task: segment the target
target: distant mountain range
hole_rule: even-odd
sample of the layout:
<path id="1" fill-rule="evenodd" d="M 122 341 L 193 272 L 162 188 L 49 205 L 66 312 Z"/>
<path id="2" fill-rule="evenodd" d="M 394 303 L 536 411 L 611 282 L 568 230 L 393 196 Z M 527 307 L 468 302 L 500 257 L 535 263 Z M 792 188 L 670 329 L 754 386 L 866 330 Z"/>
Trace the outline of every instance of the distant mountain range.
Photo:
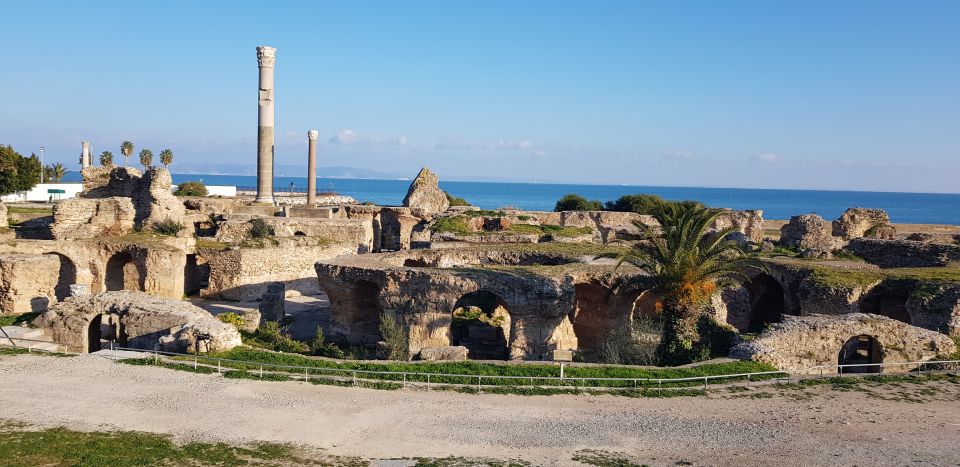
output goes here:
<path id="1" fill-rule="evenodd" d="M 173 172 L 180 174 L 230 175 L 256 176 L 256 166 L 248 164 L 208 164 L 186 163 L 173 166 Z M 392 173 L 360 168 L 341 166 L 334 166 L 330 167 L 317 167 L 317 176 L 324 178 L 365 179 L 387 179 L 410 178 L 409 174 Z M 293 177 L 302 177 L 306 175 L 305 167 L 297 165 L 275 165 L 273 174 L 278 177 L 288 176 Z"/>

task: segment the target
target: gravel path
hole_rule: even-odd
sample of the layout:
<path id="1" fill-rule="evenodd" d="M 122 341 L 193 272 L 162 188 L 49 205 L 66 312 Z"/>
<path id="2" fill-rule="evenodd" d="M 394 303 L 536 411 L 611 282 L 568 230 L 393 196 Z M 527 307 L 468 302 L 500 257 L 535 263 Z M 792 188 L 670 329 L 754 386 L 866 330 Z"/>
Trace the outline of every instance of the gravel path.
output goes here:
<path id="1" fill-rule="evenodd" d="M 617 452 L 652 465 L 671 465 L 680 460 L 709 465 L 757 465 L 774 463 L 792 465 L 957 465 L 960 461 L 960 385 L 941 383 L 844 392 L 823 388 L 805 391 L 765 389 L 741 393 L 667 399 L 635 399 L 612 396 L 558 396 L 542 397 L 465 394 L 406 390 L 391 391 L 226 379 L 159 368 L 122 365 L 92 355 L 69 358 L 20 356 L 0 358 L 0 419 L 17 420 L 41 426 L 64 426 L 85 430 L 119 429 L 169 433 L 183 440 L 245 442 L 257 440 L 303 444 L 323 448 L 328 454 L 377 458 L 420 456 L 455 456 L 529 460 L 538 465 L 572 465 L 571 456 L 581 448 Z M 923 399 L 923 403 L 888 400 L 884 398 L 903 398 L 902 391 Z"/>

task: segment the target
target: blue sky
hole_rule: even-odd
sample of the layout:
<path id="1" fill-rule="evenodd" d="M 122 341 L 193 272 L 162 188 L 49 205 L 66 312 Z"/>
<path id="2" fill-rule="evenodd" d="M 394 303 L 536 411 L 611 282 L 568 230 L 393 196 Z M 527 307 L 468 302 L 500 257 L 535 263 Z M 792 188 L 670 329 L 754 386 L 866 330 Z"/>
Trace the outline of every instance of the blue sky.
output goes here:
<path id="1" fill-rule="evenodd" d="M 227 164 L 255 165 L 257 67 L 254 47 L 263 44 L 276 47 L 277 165 L 305 165 L 307 129 L 321 131 L 320 166 L 344 165 L 412 176 L 425 164 L 449 179 L 486 178 L 614 184 L 959 192 L 960 155 L 960 1 L 815 1 L 795 2 L 744 1 L 586 2 L 541 1 L 279 2 L 96 2 L 37 1 L 3 4 L 0 84 L 5 91 L 0 111 L 0 141 L 26 154 L 46 145 L 48 158 L 75 166 L 82 139 L 116 153 L 123 138 L 156 151 L 169 147 L 177 154 L 174 169 Z"/>

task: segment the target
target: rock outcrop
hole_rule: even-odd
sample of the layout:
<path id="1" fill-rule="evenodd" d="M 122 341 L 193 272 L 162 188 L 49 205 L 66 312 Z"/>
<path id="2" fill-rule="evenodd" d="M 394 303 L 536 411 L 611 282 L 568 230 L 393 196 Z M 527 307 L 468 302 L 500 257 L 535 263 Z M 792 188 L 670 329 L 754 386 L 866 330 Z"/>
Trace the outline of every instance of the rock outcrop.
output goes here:
<path id="1" fill-rule="evenodd" d="M 882 316 L 862 313 L 852 313 L 838 316 L 813 315 L 800 317 L 785 317 L 783 322 L 774 324 L 754 340 L 740 344 L 731 351 L 731 357 L 769 363 L 780 369 L 797 371 L 810 369 L 811 373 L 836 373 L 838 358 L 851 339 L 862 336 L 876 347 L 871 353 L 872 360 L 863 363 L 892 363 L 926 361 L 941 355 L 948 355 L 956 351 L 956 344 L 947 336 Z M 909 371 L 910 366 L 887 366 L 879 372 L 890 373 Z"/>
<path id="2" fill-rule="evenodd" d="M 836 220 L 832 224 L 832 235 L 847 241 L 852 239 L 866 237 L 884 239 L 895 239 L 896 231 L 891 223 L 888 213 L 881 209 L 855 208 L 849 208 Z"/>
<path id="3" fill-rule="evenodd" d="M 132 199 L 123 197 L 112 197 L 97 199 L 75 198 L 62 201 L 55 205 L 53 209 L 54 222 L 50 227 L 53 238 L 57 240 L 76 240 L 91 239 L 103 236 L 113 236 L 125 234 L 133 230 L 136 213 Z"/>
<path id="4" fill-rule="evenodd" d="M 410 186 L 406 196 L 403 201 L 403 206 L 411 208 L 424 215 L 431 215 L 443 212 L 449 207 L 449 202 L 445 193 L 439 188 L 438 181 L 438 177 L 427 168 L 423 167 Z"/>
<path id="5" fill-rule="evenodd" d="M 119 345 L 134 348 L 190 353 L 228 350 L 241 344 L 240 334 L 233 326 L 223 323 L 202 309 L 183 301 L 158 298 L 138 292 L 120 291 L 76 297 L 70 297 L 52 307 L 34 321 L 34 325 L 48 330 L 54 341 L 74 349 L 90 350 L 90 343 L 99 341 L 98 336 L 91 336 L 90 332 L 101 332 L 96 326 L 90 326 L 98 316 L 106 315 L 117 323 L 115 334 Z"/>
<path id="6" fill-rule="evenodd" d="M 781 228 L 781 235 L 780 242 L 786 246 L 798 248 L 805 252 L 810 256 L 826 257 L 839 247 L 838 241 L 832 234 L 832 225 L 816 214 L 806 214 L 791 217 L 790 221 Z"/>

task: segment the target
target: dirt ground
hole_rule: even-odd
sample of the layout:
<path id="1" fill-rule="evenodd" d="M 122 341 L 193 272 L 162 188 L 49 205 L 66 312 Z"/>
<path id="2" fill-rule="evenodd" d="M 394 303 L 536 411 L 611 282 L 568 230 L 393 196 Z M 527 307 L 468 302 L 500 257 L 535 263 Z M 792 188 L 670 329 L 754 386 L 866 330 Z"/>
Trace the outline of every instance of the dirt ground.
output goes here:
<path id="1" fill-rule="evenodd" d="M 10 356 L 0 358 L 0 418 L 30 423 L 40 427 L 64 426 L 82 430 L 133 430 L 171 434 L 181 440 L 225 441 L 238 444 L 257 440 L 300 444 L 322 449 L 326 454 L 380 459 L 421 456 L 527 460 L 535 465 L 579 465 L 571 457 L 585 449 L 624 454 L 638 463 L 653 465 L 771 465 L 956 465 L 960 460 L 960 385 L 943 382 L 875 386 L 845 391 L 820 386 L 810 390 L 766 388 L 713 393 L 709 396 L 662 399 L 638 399 L 615 396 L 543 396 L 479 395 L 417 390 L 390 391 L 319 386 L 304 383 L 233 380 L 166 369 L 124 365 L 97 356 L 85 355 L 70 358 Z"/>

